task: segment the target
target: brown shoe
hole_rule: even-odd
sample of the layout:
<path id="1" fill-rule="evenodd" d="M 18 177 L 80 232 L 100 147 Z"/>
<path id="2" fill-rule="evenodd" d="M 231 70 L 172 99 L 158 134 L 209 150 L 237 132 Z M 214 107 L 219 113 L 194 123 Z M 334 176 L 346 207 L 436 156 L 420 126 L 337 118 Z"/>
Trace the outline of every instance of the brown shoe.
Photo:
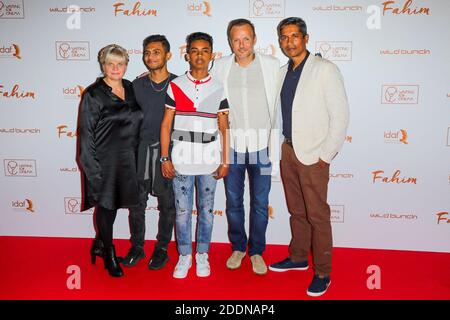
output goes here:
<path id="1" fill-rule="evenodd" d="M 229 259 L 227 260 L 226 265 L 229 269 L 238 269 L 241 265 L 242 259 L 245 257 L 246 253 L 244 252 L 237 251 L 233 251 L 233 252 Z"/>
<path id="2" fill-rule="evenodd" d="M 257 254 L 250 257 L 252 264 L 254 274 L 263 275 L 267 273 L 267 267 L 261 255 L 260 255 Z"/>

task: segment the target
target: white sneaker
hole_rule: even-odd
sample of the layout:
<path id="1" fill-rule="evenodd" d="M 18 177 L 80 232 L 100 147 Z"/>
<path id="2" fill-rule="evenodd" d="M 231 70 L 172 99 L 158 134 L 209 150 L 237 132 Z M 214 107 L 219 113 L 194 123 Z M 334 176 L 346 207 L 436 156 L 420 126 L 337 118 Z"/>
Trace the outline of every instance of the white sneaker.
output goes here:
<path id="1" fill-rule="evenodd" d="M 179 255 L 179 259 L 173 273 L 173 277 L 179 279 L 187 278 L 186 277 L 188 273 L 188 272 L 192 265 L 192 255 L 188 254 L 190 255 Z"/>
<path id="2" fill-rule="evenodd" d="M 208 254 L 206 253 L 201 253 L 203 254 L 197 253 L 196 254 L 196 273 L 198 277 L 208 277 L 210 274 L 210 265 L 208 259 Z"/>

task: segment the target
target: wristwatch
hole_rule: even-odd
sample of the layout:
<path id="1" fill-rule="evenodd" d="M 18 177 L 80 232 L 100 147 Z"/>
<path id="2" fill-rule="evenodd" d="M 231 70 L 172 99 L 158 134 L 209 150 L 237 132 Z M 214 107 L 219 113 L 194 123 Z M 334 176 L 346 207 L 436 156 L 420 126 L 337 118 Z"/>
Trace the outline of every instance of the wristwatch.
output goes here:
<path id="1" fill-rule="evenodd" d="M 162 163 L 166 161 L 169 161 L 171 159 L 168 157 L 160 157 L 160 162 Z"/>

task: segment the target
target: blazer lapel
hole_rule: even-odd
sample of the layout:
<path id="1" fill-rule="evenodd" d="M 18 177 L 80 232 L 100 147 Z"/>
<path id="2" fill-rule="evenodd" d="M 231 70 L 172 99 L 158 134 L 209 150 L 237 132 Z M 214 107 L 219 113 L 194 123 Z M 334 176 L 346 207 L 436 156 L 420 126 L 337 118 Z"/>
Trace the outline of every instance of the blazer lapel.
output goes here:
<path id="1" fill-rule="evenodd" d="M 303 94 L 305 85 L 309 81 L 310 77 L 310 72 L 313 66 L 314 66 L 315 60 L 314 62 L 315 56 L 312 54 L 310 54 L 307 59 L 304 66 L 297 86 L 292 109 L 294 109 L 296 105 L 298 105 L 297 99 L 298 101 L 299 97 L 299 96 Z"/>

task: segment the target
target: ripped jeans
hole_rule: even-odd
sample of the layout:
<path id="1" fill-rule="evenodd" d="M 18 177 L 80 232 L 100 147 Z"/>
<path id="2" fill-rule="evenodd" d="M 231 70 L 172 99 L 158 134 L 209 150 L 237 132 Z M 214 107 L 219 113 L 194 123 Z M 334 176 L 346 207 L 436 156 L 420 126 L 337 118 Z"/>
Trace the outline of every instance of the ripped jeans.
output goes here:
<path id="1" fill-rule="evenodd" d="M 183 175 L 177 174 L 173 181 L 173 188 L 175 197 L 176 217 L 175 225 L 176 229 L 176 234 L 177 246 L 179 254 L 184 255 L 192 254 L 192 213 L 194 197 L 194 185 L 196 185 L 197 193 L 197 211 L 196 252 L 201 253 L 207 253 L 209 250 L 213 227 L 214 211 L 214 198 L 217 181 L 212 174 L 208 175 Z"/>

